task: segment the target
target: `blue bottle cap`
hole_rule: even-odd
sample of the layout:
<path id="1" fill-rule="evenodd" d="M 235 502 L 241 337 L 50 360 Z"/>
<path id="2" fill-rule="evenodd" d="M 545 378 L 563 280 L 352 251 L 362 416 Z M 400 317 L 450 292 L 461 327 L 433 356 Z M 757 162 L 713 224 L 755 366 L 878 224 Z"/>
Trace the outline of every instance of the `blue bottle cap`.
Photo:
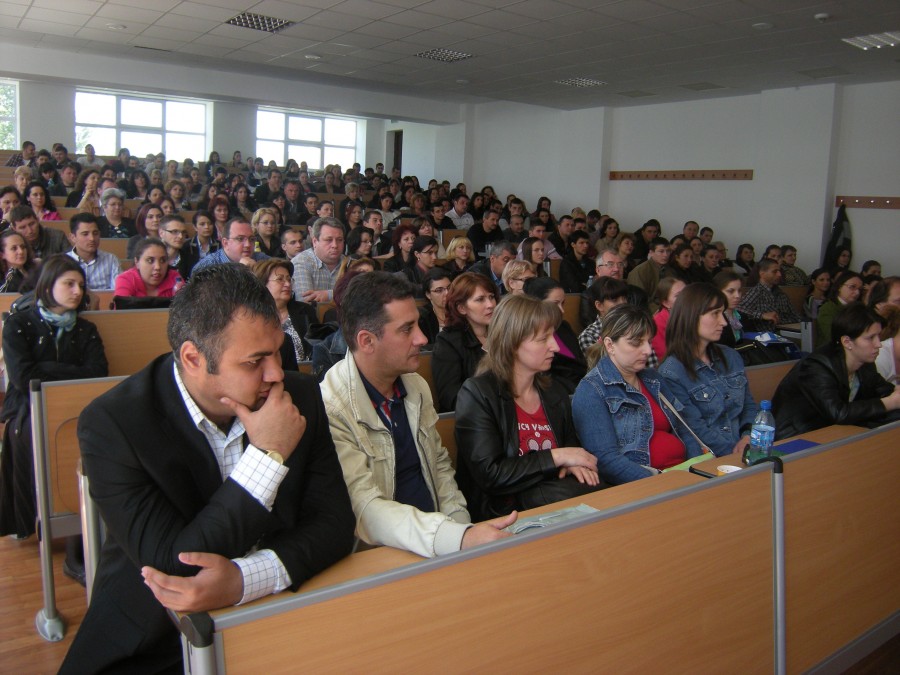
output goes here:
<path id="1" fill-rule="evenodd" d="M 765 410 L 771 410 L 772 406 L 771 401 L 767 400 L 763 400 L 760 404 L 760 409 Z"/>

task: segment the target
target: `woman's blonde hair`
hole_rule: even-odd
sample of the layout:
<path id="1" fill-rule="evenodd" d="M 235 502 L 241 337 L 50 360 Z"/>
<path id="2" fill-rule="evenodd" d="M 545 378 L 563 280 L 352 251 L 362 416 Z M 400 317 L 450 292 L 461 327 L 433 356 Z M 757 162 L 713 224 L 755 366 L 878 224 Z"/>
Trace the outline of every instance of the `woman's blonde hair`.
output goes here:
<path id="1" fill-rule="evenodd" d="M 506 295 L 495 309 L 491 319 L 485 344 L 486 355 L 482 359 L 475 374 L 491 373 L 515 395 L 514 369 L 518 350 L 522 343 L 544 331 L 555 331 L 562 319 L 559 309 L 553 304 L 526 295 Z M 536 384 L 541 387 L 547 386 L 549 377 L 541 372 L 535 377 Z"/>
<path id="2" fill-rule="evenodd" d="M 471 241 L 466 237 L 461 236 L 453 238 L 447 247 L 445 259 L 449 261 L 455 260 L 455 252 L 458 247 L 466 243 L 470 248 L 470 252 L 467 261 L 470 262 L 475 262 L 474 252 L 474 248 Z"/>
<path id="3" fill-rule="evenodd" d="M 502 272 L 501 279 L 504 287 L 509 288 L 508 283 L 510 279 L 519 277 L 526 272 L 530 272 L 536 276 L 535 266 L 530 262 L 523 260 L 512 260 L 507 263 Z"/>
<path id="4" fill-rule="evenodd" d="M 264 215 L 270 215 L 278 221 L 280 214 L 273 208 L 264 207 L 256 210 L 252 217 L 251 224 L 253 232 L 256 233 L 258 224 L 261 219 Z"/>

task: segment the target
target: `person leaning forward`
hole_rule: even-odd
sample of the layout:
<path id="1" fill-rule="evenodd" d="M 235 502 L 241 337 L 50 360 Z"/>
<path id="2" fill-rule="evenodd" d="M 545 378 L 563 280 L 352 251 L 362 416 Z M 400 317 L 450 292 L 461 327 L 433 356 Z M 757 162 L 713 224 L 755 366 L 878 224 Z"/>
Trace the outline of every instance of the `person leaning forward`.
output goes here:
<path id="1" fill-rule="evenodd" d="M 341 327 L 349 347 L 348 356 L 328 371 L 321 386 L 333 437 L 357 520 L 357 536 L 366 543 L 393 546 L 427 557 L 443 555 L 510 535 L 502 530 L 516 521 L 516 513 L 472 526 L 466 502 L 455 481 L 453 465 L 436 429 L 437 416 L 427 383 L 416 373 L 420 350 L 428 341 L 417 325 L 419 316 L 414 298 L 414 288 L 408 281 L 383 272 L 360 274 L 351 281 L 341 303 Z"/>
<path id="2" fill-rule="evenodd" d="M 239 604 L 288 588 L 296 590 L 303 582 L 349 553 L 353 543 L 353 514 L 316 381 L 304 375 L 283 372 L 278 354 L 283 335 L 273 297 L 245 266 L 223 263 L 197 272 L 172 303 L 167 331 L 173 353 L 156 358 L 148 366 L 87 406 L 79 419 L 78 434 L 92 495 L 108 529 L 94 584 L 92 602 L 62 666 L 60 673 L 117 672 L 183 672 L 179 637 L 165 610 L 199 612 Z"/>

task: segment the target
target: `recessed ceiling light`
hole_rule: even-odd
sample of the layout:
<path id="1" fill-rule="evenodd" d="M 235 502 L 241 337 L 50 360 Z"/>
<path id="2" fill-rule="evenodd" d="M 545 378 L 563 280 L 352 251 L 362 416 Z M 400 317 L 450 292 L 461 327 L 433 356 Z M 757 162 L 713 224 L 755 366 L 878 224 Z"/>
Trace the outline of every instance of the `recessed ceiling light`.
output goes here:
<path id="1" fill-rule="evenodd" d="M 305 59 L 313 61 L 317 61 L 321 60 L 321 56 L 317 54 L 307 54 L 303 56 Z"/>
<path id="2" fill-rule="evenodd" d="M 842 41 L 858 48 L 865 50 L 887 46 L 893 47 L 900 44 L 900 31 L 889 32 L 859 36 L 848 38 L 843 38 Z"/>
<path id="3" fill-rule="evenodd" d="M 752 28 L 760 31 L 769 30 L 773 28 L 774 24 L 767 22 L 758 22 L 751 25 Z"/>
<path id="4" fill-rule="evenodd" d="M 417 57 L 449 63 L 464 60 L 472 57 L 472 54 L 441 48 L 439 48 L 415 54 Z"/>
<path id="5" fill-rule="evenodd" d="M 109 23 L 105 25 L 107 29 L 119 31 L 124 30 L 128 27 L 127 26 L 122 24 Z"/>
<path id="6" fill-rule="evenodd" d="M 600 86 L 608 84 L 607 82 L 585 77 L 572 77 L 554 81 L 557 84 L 579 88 L 584 88 Z"/>
<path id="7" fill-rule="evenodd" d="M 244 12 L 229 19 L 226 23 L 232 25 L 271 33 L 275 33 L 294 24 L 294 22 L 282 19 L 246 12 Z"/>

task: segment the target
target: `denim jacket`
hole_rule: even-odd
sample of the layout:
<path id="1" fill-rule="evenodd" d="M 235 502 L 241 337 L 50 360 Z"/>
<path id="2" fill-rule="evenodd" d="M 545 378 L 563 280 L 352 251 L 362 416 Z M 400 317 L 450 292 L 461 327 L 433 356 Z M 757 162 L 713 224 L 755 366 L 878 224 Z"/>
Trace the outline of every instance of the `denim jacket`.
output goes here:
<path id="1" fill-rule="evenodd" d="M 743 434 L 748 434 L 759 408 L 751 395 L 741 356 L 731 348 L 719 346 L 723 358 L 716 358 L 711 365 L 704 364 L 699 358 L 694 361 L 694 373 L 697 379 L 692 379 L 682 363 L 673 356 L 669 356 L 660 367 L 659 373 L 672 391 L 684 405 L 682 415 L 686 423 L 717 456 L 729 455 Z"/>
<path id="2" fill-rule="evenodd" d="M 653 432 L 652 415 L 648 401 L 642 392 L 627 384 L 609 357 L 603 357 L 577 387 L 573 400 L 573 416 L 576 429 L 584 448 L 598 458 L 598 469 L 602 477 L 611 484 L 621 484 L 653 475 L 658 472 L 650 467 L 649 442 Z M 681 415 L 683 406 L 654 369 L 640 371 L 640 378 L 664 412 L 677 436 L 685 445 L 687 459 L 703 453 L 699 444 L 676 417 L 659 401 L 660 391 Z"/>

